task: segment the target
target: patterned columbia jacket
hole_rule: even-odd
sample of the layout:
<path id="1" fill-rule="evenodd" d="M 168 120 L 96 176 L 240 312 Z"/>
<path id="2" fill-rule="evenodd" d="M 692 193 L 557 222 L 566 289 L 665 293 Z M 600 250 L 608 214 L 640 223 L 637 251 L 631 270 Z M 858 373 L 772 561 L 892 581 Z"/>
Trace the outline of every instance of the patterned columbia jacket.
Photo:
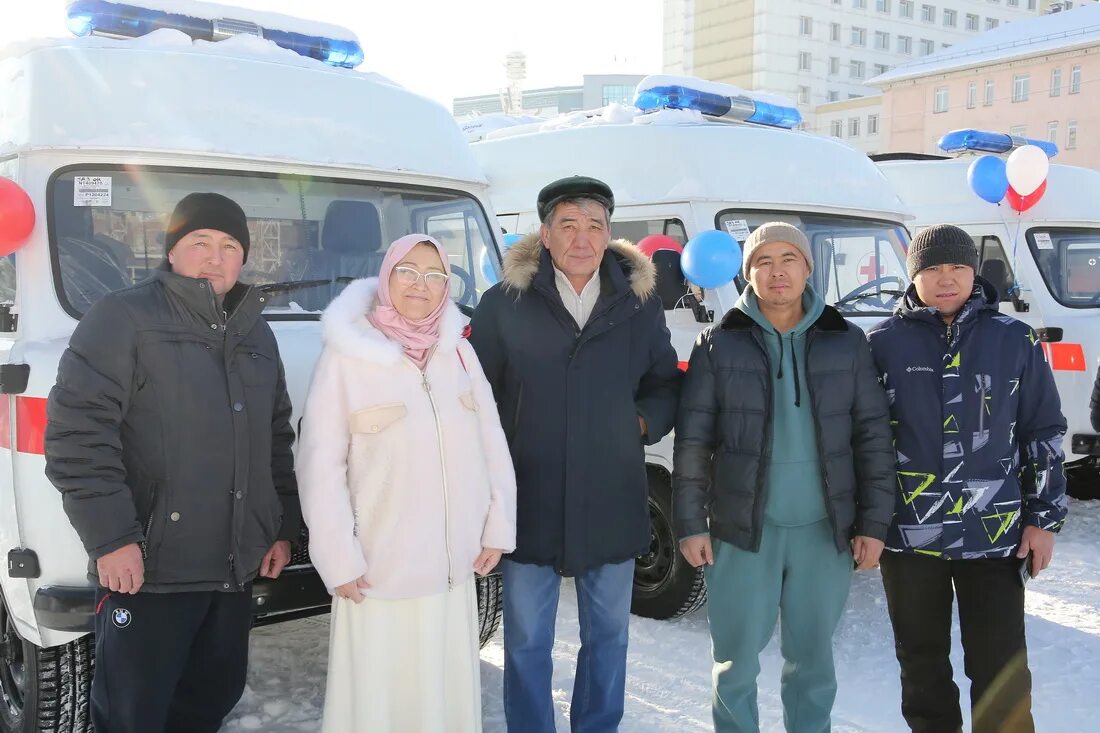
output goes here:
<path id="1" fill-rule="evenodd" d="M 961 559 L 1011 556 L 1019 545 L 1024 524 L 1057 532 L 1062 526 L 1068 507 L 1061 441 L 1067 428 L 1051 371 L 1035 332 L 1022 322 L 998 312 L 996 289 L 979 276 L 972 295 L 950 326 L 945 325 L 936 308 L 921 306 L 912 284 L 894 315 L 871 329 L 869 339 L 877 370 L 889 398 L 898 466 L 895 515 L 885 542 L 889 550 Z"/>

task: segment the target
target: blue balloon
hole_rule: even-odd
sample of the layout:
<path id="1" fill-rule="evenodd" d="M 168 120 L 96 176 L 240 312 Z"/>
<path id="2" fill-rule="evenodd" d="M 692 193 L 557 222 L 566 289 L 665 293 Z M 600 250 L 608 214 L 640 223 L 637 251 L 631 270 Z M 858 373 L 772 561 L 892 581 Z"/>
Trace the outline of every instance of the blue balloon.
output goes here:
<path id="1" fill-rule="evenodd" d="M 507 251 L 512 246 L 520 241 L 524 238 L 523 235 L 513 233 L 503 234 L 502 241 L 502 247 L 503 251 Z"/>
<path id="2" fill-rule="evenodd" d="M 1009 187 L 1005 161 L 999 157 L 992 155 L 986 155 L 978 158 L 969 166 L 967 176 L 969 185 L 978 196 L 990 203 L 998 204 L 1004 199 Z"/>
<path id="3" fill-rule="evenodd" d="M 492 285 L 497 283 L 498 277 L 487 249 L 483 247 L 480 257 L 480 267 L 481 273 L 485 281 Z"/>
<path id="4" fill-rule="evenodd" d="M 740 244 L 728 232 L 717 230 L 707 230 L 698 234 L 687 242 L 681 257 L 681 269 L 690 282 L 701 288 L 714 288 L 727 284 L 735 278 L 741 268 L 742 254 Z"/>

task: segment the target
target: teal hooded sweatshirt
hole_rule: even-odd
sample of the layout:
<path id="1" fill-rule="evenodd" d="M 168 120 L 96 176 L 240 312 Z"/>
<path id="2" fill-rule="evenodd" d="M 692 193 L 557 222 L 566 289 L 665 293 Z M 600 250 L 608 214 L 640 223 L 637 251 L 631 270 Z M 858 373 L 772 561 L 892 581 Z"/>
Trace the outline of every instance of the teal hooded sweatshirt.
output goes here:
<path id="1" fill-rule="evenodd" d="M 828 519 L 816 432 L 806 377 L 806 332 L 824 311 L 825 303 L 808 282 L 801 300 L 805 315 L 792 330 L 780 334 L 761 312 L 756 294 L 748 286 L 735 305 L 761 327 L 771 366 L 773 419 L 772 424 L 771 458 L 767 474 L 766 522 L 781 526 L 801 526 Z"/>

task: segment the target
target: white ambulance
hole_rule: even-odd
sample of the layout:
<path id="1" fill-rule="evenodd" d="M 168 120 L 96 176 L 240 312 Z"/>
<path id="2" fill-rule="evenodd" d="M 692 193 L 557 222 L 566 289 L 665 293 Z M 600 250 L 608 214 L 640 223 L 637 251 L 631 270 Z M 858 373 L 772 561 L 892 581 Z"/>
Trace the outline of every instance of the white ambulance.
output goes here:
<path id="1" fill-rule="evenodd" d="M 7 562 L 0 575 L 0 732 L 89 731 L 86 709 L 93 653 L 93 590 L 86 578 L 87 558 L 62 509 L 61 497 L 44 476 L 45 403 L 67 341 L 81 315 L 103 294 L 144 279 L 162 260 L 164 224 L 176 202 L 191 191 L 217 191 L 239 202 L 249 216 L 252 247 L 242 280 L 268 289 L 267 318 L 279 341 L 297 426 L 313 363 L 320 350 L 319 313 L 350 279 L 376 274 L 388 242 L 410 232 L 428 232 L 446 244 L 455 274 L 454 299 L 470 307 L 487 284 L 478 265 L 483 250 L 498 258 L 485 179 L 447 109 L 375 75 L 352 70 L 363 56 L 354 35 L 346 29 L 242 10 L 229 19 L 204 15 L 202 3 L 178 3 L 191 17 L 165 11 L 172 3 L 156 2 L 147 8 L 79 0 L 69 6 L 69 27 L 85 37 L 22 43 L 0 51 L 0 179 L 6 179 L 0 206 L 0 228 L 18 225 L 18 200 L 30 200 L 35 221 L 23 245 L 0 260 L 0 554 Z M 326 611 L 330 599 L 309 563 L 304 534 L 290 565 L 276 582 L 257 580 L 252 591 L 258 623 Z M 499 623 L 499 575 L 480 583 L 483 642 Z"/>
<path id="2" fill-rule="evenodd" d="M 913 231 L 935 223 L 953 223 L 970 233 L 980 250 L 980 273 L 998 287 L 1001 295 L 1000 310 L 1033 326 L 1042 341 L 1055 377 L 1068 430 L 1064 445 L 1070 494 L 1085 498 L 1100 498 L 1100 438 L 1092 428 L 1089 417 L 1089 398 L 1100 361 L 1100 202 L 1100 171 L 1081 167 L 1051 164 L 1045 194 L 1033 207 L 1020 215 L 1005 202 L 998 206 L 981 199 L 968 186 L 967 171 L 977 154 L 1008 154 L 1021 145 L 1034 143 L 1056 154 L 1057 148 L 1047 141 L 1026 140 L 991 131 L 959 130 L 943 138 L 941 144 L 959 157 L 902 154 L 875 156 L 881 170 L 916 216 Z"/>
<path id="3" fill-rule="evenodd" d="M 909 238 L 905 225 L 907 211 L 874 163 L 842 142 L 789 129 L 800 123 L 798 111 L 777 99 L 691 78 L 654 76 L 639 84 L 634 107 L 617 106 L 543 122 L 496 129 L 470 145 L 489 178 L 491 197 L 501 225 L 509 233 L 526 234 L 537 230 L 536 197 L 542 186 L 557 178 L 575 174 L 593 176 L 608 183 L 616 196 L 611 235 L 637 242 L 650 234 L 665 234 L 682 244 L 703 231 L 724 230 L 741 242 L 761 223 L 777 219 L 800 226 L 809 238 L 814 255 L 813 286 L 851 321 L 866 329 L 888 316 L 908 283 L 903 259 Z M 671 525 L 672 437 L 648 449 L 652 535 L 651 551 L 637 560 L 632 612 L 655 618 L 671 618 L 698 608 L 706 598 L 703 576 L 680 556 Z M 687 286 L 675 251 L 654 253 L 660 294 L 674 345 L 684 367 L 698 333 L 733 306 L 744 284 L 740 279 L 703 291 Z"/>

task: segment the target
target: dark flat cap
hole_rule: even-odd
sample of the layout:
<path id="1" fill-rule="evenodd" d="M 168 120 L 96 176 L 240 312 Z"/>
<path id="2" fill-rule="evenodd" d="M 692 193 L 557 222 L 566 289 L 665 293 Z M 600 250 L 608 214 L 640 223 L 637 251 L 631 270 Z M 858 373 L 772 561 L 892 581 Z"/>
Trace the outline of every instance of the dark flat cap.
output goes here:
<path id="1" fill-rule="evenodd" d="M 576 175 L 556 180 L 547 185 L 539 192 L 537 200 L 537 211 L 540 221 L 544 222 L 555 205 L 566 199 L 588 198 L 597 201 L 606 207 L 610 216 L 614 209 L 614 196 L 610 188 L 606 183 L 591 177 Z"/>

